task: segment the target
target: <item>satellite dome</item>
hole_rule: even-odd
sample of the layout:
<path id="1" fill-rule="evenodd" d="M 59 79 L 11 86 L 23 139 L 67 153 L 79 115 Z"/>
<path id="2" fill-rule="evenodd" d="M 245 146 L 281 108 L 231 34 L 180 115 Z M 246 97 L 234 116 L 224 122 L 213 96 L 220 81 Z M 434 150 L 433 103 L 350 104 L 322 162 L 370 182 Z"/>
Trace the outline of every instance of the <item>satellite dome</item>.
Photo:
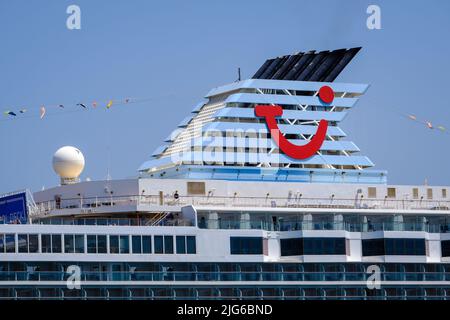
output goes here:
<path id="1" fill-rule="evenodd" d="M 84 157 L 81 151 L 75 147 L 69 146 L 64 146 L 56 151 L 53 157 L 53 168 L 56 173 L 61 177 L 62 184 L 66 184 L 72 182 L 77 182 L 79 176 L 84 169 L 85 161 Z"/>

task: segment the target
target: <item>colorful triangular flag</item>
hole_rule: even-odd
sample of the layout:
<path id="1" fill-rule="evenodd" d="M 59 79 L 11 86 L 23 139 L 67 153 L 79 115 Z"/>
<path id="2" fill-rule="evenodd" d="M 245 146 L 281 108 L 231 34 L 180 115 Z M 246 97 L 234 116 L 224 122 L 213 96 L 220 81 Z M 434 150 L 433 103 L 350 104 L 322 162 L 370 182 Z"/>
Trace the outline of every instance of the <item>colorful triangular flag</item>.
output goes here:
<path id="1" fill-rule="evenodd" d="M 41 106 L 40 109 L 40 119 L 43 119 L 44 115 L 45 117 L 46 111 L 45 106 Z"/>

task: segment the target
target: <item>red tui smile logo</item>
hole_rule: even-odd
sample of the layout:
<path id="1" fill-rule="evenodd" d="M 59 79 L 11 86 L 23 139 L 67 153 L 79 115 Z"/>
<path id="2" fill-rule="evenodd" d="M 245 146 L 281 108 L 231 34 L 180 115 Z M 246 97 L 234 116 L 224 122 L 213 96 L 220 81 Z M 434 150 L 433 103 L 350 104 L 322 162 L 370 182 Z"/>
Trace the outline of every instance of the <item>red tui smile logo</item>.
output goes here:
<path id="1" fill-rule="evenodd" d="M 325 139 L 328 126 L 328 121 L 324 119 L 320 120 L 318 128 L 314 136 L 307 144 L 300 146 L 294 144 L 288 141 L 282 134 L 276 121 L 276 117 L 282 116 L 283 110 L 281 106 L 261 105 L 257 105 L 255 108 L 255 115 L 258 117 L 264 117 L 266 123 L 272 138 L 281 151 L 290 157 L 296 159 L 306 159 L 314 155 L 321 147 Z M 334 91 L 328 86 L 324 86 L 320 88 L 318 95 L 321 101 L 326 104 L 332 103 L 334 99 Z"/>

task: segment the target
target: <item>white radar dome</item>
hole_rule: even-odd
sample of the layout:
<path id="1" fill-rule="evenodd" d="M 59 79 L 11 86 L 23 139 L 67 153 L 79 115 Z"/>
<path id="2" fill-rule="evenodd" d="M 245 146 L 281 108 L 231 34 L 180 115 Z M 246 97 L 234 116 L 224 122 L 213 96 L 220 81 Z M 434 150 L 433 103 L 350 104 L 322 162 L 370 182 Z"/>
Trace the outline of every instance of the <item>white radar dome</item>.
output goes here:
<path id="1" fill-rule="evenodd" d="M 61 177 L 61 181 L 67 180 L 68 183 L 71 180 L 77 180 L 84 168 L 85 162 L 84 156 L 80 150 L 74 147 L 70 146 L 64 146 L 56 151 L 53 157 L 53 168 L 56 173 Z"/>

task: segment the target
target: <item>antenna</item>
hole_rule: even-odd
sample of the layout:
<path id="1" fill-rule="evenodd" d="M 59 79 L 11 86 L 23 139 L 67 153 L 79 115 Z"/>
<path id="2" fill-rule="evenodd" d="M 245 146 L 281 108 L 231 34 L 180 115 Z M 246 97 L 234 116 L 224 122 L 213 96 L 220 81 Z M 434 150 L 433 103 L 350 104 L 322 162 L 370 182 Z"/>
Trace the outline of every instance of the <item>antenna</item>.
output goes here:
<path id="1" fill-rule="evenodd" d="M 238 67 L 238 81 L 241 81 L 241 69 L 242 68 Z"/>
<path id="2" fill-rule="evenodd" d="M 107 173 L 106 180 L 109 181 L 111 180 L 110 169 L 110 148 L 108 144 L 107 149 Z"/>

